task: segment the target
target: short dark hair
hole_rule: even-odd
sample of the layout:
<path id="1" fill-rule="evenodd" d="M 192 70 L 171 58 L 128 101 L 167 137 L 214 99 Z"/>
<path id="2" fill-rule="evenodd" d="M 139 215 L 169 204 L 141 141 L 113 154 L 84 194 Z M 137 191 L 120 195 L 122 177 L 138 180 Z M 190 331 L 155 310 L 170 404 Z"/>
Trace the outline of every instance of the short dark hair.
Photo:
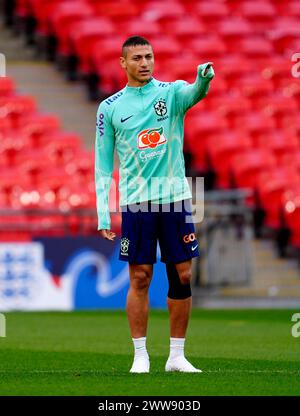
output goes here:
<path id="1" fill-rule="evenodd" d="M 125 48 L 132 46 L 144 45 L 148 45 L 151 46 L 150 42 L 146 39 L 140 36 L 132 36 L 128 38 L 127 38 L 125 42 L 123 43 L 122 48 L 122 55 L 125 56 Z"/>

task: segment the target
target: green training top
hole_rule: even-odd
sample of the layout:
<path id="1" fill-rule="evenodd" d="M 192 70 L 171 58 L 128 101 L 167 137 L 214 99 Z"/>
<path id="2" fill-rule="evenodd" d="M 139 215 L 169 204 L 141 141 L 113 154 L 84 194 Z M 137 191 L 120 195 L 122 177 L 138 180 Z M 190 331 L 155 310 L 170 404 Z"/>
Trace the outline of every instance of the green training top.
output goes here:
<path id="1" fill-rule="evenodd" d="M 198 65 L 197 77 L 193 85 L 181 80 L 173 82 L 161 82 L 153 78 L 143 87 L 127 87 L 101 102 L 97 112 L 95 155 L 95 177 L 98 219 L 98 229 L 110 229 L 109 195 L 112 177 L 114 156 L 114 148 L 116 148 L 120 163 L 119 188 L 121 206 L 144 201 L 151 201 L 155 203 L 168 203 L 191 198 L 191 192 L 185 174 L 185 167 L 183 153 L 183 147 L 184 117 L 187 110 L 205 97 L 208 91 L 210 81 L 214 75 L 213 68 L 209 69 L 204 78 L 203 72 L 207 64 Z"/>

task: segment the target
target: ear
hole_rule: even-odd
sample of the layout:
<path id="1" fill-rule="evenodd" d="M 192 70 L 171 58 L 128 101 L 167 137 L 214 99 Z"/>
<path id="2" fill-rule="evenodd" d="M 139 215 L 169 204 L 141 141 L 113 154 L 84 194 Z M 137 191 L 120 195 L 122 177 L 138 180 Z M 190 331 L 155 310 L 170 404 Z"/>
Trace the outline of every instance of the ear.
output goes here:
<path id="1" fill-rule="evenodd" d="M 124 57 L 122 57 L 124 56 L 120 57 L 120 64 L 123 69 L 126 69 L 126 62 Z"/>

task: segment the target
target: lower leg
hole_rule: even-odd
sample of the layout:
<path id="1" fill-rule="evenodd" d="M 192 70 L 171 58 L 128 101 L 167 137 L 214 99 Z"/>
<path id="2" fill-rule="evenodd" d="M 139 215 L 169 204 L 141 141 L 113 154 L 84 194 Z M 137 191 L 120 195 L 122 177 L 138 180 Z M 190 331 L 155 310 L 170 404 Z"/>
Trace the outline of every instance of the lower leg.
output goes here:
<path id="1" fill-rule="evenodd" d="M 167 300 L 167 304 L 169 313 L 170 321 L 170 336 L 174 338 L 185 338 L 188 325 L 191 307 L 192 302 L 192 298 L 190 297 L 186 299 L 170 299 L 168 296 Z"/>
<path id="2" fill-rule="evenodd" d="M 167 269 L 169 281 L 169 295 L 167 299 L 170 321 L 170 353 L 165 367 L 166 371 L 198 372 L 202 371 L 193 366 L 184 356 L 184 350 L 185 338 L 189 320 L 192 302 L 190 287 L 191 271 L 191 260 L 183 263 L 174 265 L 168 265 Z"/>
<path id="3" fill-rule="evenodd" d="M 179 264 L 169 263 L 166 266 L 169 284 L 169 289 L 167 302 L 170 320 L 170 336 L 177 338 L 184 338 L 187 330 L 192 302 L 190 281 L 191 281 L 191 260 Z"/>
<path id="4" fill-rule="evenodd" d="M 148 306 L 149 302 L 148 297 L 148 293 L 139 291 L 131 287 L 128 292 L 127 299 L 126 310 L 130 328 L 132 338 L 146 337 L 148 318 Z"/>
<path id="5" fill-rule="evenodd" d="M 134 360 L 130 372 L 133 373 L 145 373 L 149 372 L 150 366 L 149 358 L 146 347 L 146 337 L 148 318 L 148 307 L 149 303 L 148 296 L 148 290 L 152 275 L 152 265 L 134 265 L 130 264 L 129 268 L 130 274 L 130 288 L 128 292 L 126 308 L 131 334 L 134 346 Z"/>

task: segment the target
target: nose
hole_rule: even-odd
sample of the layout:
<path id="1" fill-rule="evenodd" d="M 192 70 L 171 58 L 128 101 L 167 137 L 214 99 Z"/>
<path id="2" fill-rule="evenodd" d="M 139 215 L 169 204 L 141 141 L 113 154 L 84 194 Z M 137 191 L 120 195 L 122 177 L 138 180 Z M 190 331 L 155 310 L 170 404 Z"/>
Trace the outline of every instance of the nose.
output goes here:
<path id="1" fill-rule="evenodd" d="M 141 66 L 143 67 L 147 67 L 147 59 L 145 58 L 143 58 L 141 62 Z"/>

